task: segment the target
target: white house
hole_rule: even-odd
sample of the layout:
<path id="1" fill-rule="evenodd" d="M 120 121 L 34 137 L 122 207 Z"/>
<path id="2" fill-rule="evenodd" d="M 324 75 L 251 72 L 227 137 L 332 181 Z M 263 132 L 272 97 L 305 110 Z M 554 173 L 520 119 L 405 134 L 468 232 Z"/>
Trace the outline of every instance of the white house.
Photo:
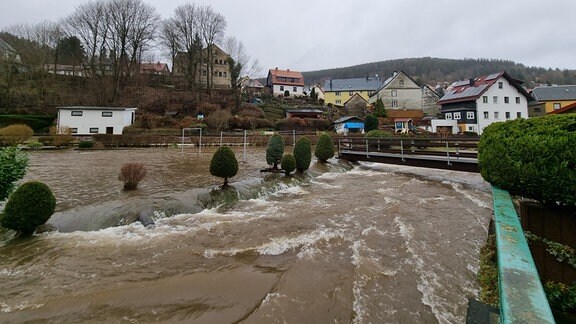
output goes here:
<path id="1" fill-rule="evenodd" d="M 97 134 L 113 134 L 117 135 L 122 134 L 124 127 L 134 124 L 136 108 L 108 107 L 72 106 L 66 107 L 58 107 L 58 116 L 57 121 L 58 129 L 61 133 L 65 129 L 69 129 L 72 134 L 84 135 Z"/>
<path id="2" fill-rule="evenodd" d="M 335 131 L 339 134 L 348 135 L 348 133 L 364 133 L 364 122 L 361 118 L 354 116 L 345 116 L 347 117 L 342 117 L 334 121 L 334 127 Z"/>
<path id="3" fill-rule="evenodd" d="M 267 82 L 266 86 L 270 88 L 273 95 L 276 96 L 284 96 L 288 95 L 290 97 L 299 96 L 303 96 L 304 88 L 304 77 L 300 72 L 288 70 L 280 70 L 277 68 L 274 69 L 270 69 L 267 78 Z"/>
<path id="4" fill-rule="evenodd" d="M 455 82 L 438 102 L 441 106 L 441 112 L 444 119 L 457 121 L 460 132 L 475 132 L 482 135 L 484 128 L 492 123 L 519 118 L 528 118 L 528 102 L 531 97 L 521 85 L 520 81 L 513 78 L 505 72 L 501 72 L 468 80 Z"/>

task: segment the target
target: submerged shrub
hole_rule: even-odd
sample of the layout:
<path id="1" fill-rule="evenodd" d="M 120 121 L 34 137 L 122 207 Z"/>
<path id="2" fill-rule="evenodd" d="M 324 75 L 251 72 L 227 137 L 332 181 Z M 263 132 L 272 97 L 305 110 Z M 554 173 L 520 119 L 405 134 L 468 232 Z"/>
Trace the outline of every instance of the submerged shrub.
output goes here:
<path id="1" fill-rule="evenodd" d="M 296 169 L 302 172 L 308 169 L 310 165 L 312 157 L 312 149 L 311 140 L 307 137 L 303 137 L 299 138 L 296 142 L 294 149 L 294 156 L 296 164 Z"/>
<path id="2" fill-rule="evenodd" d="M 393 135 L 388 132 L 380 130 L 372 130 L 368 132 L 365 135 L 366 138 L 391 138 L 392 136 Z"/>
<path id="3" fill-rule="evenodd" d="M 56 200 L 50 188 L 45 184 L 40 182 L 32 181 L 23 184 L 12 194 L 7 202 L 0 220 L 0 224 L 6 228 L 18 231 L 25 235 L 29 235 L 33 233 L 38 226 L 44 224 L 51 216 L 54 212 L 56 204 Z"/>
<path id="4" fill-rule="evenodd" d="M 268 165 L 273 165 L 273 169 L 277 169 L 278 165 L 281 161 L 284 153 L 284 148 L 285 146 L 283 137 L 275 132 L 270 138 L 267 146 L 266 153 L 266 161 Z"/>
<path id="5" fill-rule="evenodd" d="M 94 142 L 93 141 L 89 141 L 83 140 L 84 141 L 80 141 L 78 145 L 78 148 L 93 148 L 94 144 Z"/>
<path id="6" fill-rule="evenodd" d="M 122 166 L 118 179 L 124 183 L 124 190 L 132 190 L 136 189 L 140 181 L 144 178 L 147 173 L 145 166 L 141 163 L 127 163 Z"/>
<path id="7" fill-rule="evenodd" d="M 492 124 L 485 128 L 478 146 L 479 153 L 478 158 L 481 173 L 484 179 L 494 185 L 510 192 L 511 194 L 537 200 L 545 204 L 555 205 L 576 206 L 576 139 L 576 115 L 551 115 L 528 119 L 518 119 L 510 121 Z"/>
<path id="8" fill-rule="evenodd" d="M 296 169 L 296 161 L 294 156 L 290 154 L 287 154 L 283 156 L 281 163 L 281 167 L 287 175 L 288 175 Z"/>
<path id="9" fill-rule="evenodd" d="M 211 175 L 218 177 L 224 178 L 224 182 L 223 187 L 228 187 L 228 178 L 236 175 L 238 171 L 238 162 L 235 156 L 234 152 L 230 147 L 226 146 L 220 146 L 214 154 L 211 160 L 210 165 L 210 171 Z"/>
<path id="10" fill-rule="evenodd" d="M 326 133 L 324 133 L 319 136 L 318 142 L 316 146 L 315 152 L 315 156 L 322 162 L 327 162 L 327 160 L 333 157 L 335 153 L 334 150 L 334 145 L 331 136 Z"/>
<path id="11" fill-rule="evenodd" d="M 5 200 L 13 190 L 15 182 L 23 178 L 26 173 L 26 171 L 28 164 L 28 155 L 16 147 L 0 148 L 0 201 Z"/>

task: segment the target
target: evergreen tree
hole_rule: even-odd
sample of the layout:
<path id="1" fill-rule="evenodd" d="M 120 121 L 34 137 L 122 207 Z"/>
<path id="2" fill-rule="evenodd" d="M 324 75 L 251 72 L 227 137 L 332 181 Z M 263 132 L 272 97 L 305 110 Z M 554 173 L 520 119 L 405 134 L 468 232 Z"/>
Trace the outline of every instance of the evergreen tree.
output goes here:
<path id="1" fill-rule="evenodd" d="M 315 155 L 318 159 L 319 161 L 323 162 L 327 162 L 328 159 L 332 158 L 335 154 L 334 149 L 334 145 L 331 137 L 327 133 L 323 133 L 323 134 L 319 136 L 318 142 L 316 146 Z"/>
<path id="2" fill-rule="evenodd" d="M 278 169 L 278 164 L 280 164 L 284 153 L 284 148 L 285 146 L 283 137 L 275 132 L 270 138 L 267 146 L 266 153 L 266 160 L 268 165 L 273 165 L 273 169 Z"/>
<path id="3" fill-rule="evenodd" d="M 312 157 L 312 147 L 311 142 L 309 138 L 304 136 L 304 137 L 299 138 L 296 142 L 294 149 L 294 157 L 296 161 L 296 169 L 302 172 L 308 169 L 310 165 Z"/>
<path id="4" fill-rule="evenodd" d="M 365 119 L 364 131 L 367 132 L 374 130 L 377 130 L 379 126 L 379 123 L 378 118 L 373 115 L 368 115 Z"/>
<path id="5" fill-rule="evenodd" d="M 211 175 L 219 177 L 224 178 L 223 188 L 228 186 L 228 178 L 236 175 L 238 171 L 238 162 L 232 149 L 226 146 L 221 146 L 214 154 L 211 160 L 210 165 L 210 171 Z"/>
<path id="6" fill-rule="evenodd" d="M 374 113 L 372 114 L 376 117 L 385 117 L 387 116 L 385 108 L 381 98 L 378 98 L 375 104 Z"/>
<path id="7" fill-rule="evenodd" d="M 33 234 L 37 226 L 44 224 L 51 216 L 55 212 L 56 200 L 51 190 L 46 184 L 35 181 L 31 181 L 23 184 L 11 195 L 7 202 L 2 215 L 0 219 L 0 223 L 3 227 L 17 231 L 25 235 Z"/>
<path id="8" fill-rule="evenodd" d="M 296 162 L 295 157 L 291 154 L 288 154 L 284 155 L 281 162 L 281 167 L 283 171 L 284 169 L 285 174 L 288 175 L 296 169 Z"/>

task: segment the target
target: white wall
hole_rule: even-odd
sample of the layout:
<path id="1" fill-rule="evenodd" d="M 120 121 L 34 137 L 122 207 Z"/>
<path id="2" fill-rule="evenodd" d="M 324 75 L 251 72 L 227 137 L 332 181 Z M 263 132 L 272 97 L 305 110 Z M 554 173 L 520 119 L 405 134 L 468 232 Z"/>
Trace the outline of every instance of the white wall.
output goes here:
<path id="1" fill-rule="evenodd" d="M 445 127 L 452 127 L 452 134 L 458 134 L 459 130 L 457 123 L 457 120 L 436 119 L 432 119 L 431 122 L 431 131 L 436 134 L 438 126 Z"/>
<path id="2" fill-rule="evenodd" d="M 506 112 L 510 113 L 510 117 L 509 120 L 516 119 L 519 112 L 522 119 L 523 118 L 528 118 L 528 107 L 527 98 L 508 82 L 505 78 L 501 77 L 477 100 L 477 112 L 478 132 L 480 135 L 485 127 L 494 122 L 506 121 Z M 487 96 L 488 100 L 488 104 L 483 102 L 483 96 Z M 503 82 L 503 88 L 499 90 L 498 82 Z M 494 104 L 493 99 L 496 95 L 498 102 Z M 509 103 L 505 103 L 505 97 L 509 97 Z M 516 97 L 520 97 L 520 103 L 516 103 Z M 485 118 L 485 112 L 488 112 L 488 118 Z M 497 113 L 497 118 L 494 114 Z"/>
<path id="3" fill-rule="evenodd" d="M 136 108 L 130 108 L 123 110 L 90 109 L 84 109 L 80 108 L 63 109 L 59 109 L 58 114 L 58 128 L 61 130 L 65 127 L 72 129 L 76 127 L 77 131 L 75 134 L 82 135 L 86 135 L 95 134 L 90 132 L 90 128 L 98 128 L 97 134 L 106 134 L 106 127 L 113 127 L 113 134 L 118 135 L 122 134 L 123 128 L 132 124 L 133 118 Z M 81 111 L 83 116 L 72 116 L 72 111 Z M 103 117 L 102 112 L 112 112 L 112 117 Z"/>
<path id="4" fill-rule="evenodd" d="M 282 95 L 283 96 L 285 91 L 288 90 L 290 94 L 290 96 L 302 96 L 303 94 L 303 86 L 296 86 L 296 92 L 293 91 L 294 86 L 291 85 L 273 85 L 273 95 L 276 96 Z M 283 86 L 283 90 L 280 90 L 280 86 L 281 87 Z"/>

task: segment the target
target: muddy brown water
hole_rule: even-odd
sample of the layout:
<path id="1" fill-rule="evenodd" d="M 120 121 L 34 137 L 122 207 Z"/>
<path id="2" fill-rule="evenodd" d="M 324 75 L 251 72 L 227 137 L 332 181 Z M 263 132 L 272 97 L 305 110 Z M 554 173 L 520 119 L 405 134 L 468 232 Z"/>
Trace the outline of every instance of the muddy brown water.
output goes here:
<path id="1" fill-rule="evenodd" d="M 261 174 L 265 159 L 264 149 L 250 149 L 238 175 L 232 179 L 233 190 L 224 194 L 217 189 L 222 180 L 209 176 L 208 169 L 213 148 L 199 154 L 191 150 L 182 154 L 177 148 L 102 151 L 33 152 L 26 180 L 37 179 L 50 185 L 58 199 L 58 211 L 48 222 L 62 229 L 58 232 L 45 233 L 26 239 L 13 239 L 5 232 L 0 244 L 0 323 L 76 323 L 80 322 L 129 323 L 458 323 L 464 323 L 468 298 L 477 298 L 478 251 L 484 243 L 491 213 L 489 188 L 478 174 L 374 164 L 350 165 L 332 158 L 329 165 L 313 164 L 306 175 L 287 179 L 280 175 Z M 135 192 L 124 192 L 117 176 L 122 163 L 134 161 L 144 162 L 150 172 Z M 134 219 L 134 214 L 142 210 L 154 210 L 155 226 L 145 227 Z M 237 158 L 242 161 L 242 149 L 236 149 Z"/>

